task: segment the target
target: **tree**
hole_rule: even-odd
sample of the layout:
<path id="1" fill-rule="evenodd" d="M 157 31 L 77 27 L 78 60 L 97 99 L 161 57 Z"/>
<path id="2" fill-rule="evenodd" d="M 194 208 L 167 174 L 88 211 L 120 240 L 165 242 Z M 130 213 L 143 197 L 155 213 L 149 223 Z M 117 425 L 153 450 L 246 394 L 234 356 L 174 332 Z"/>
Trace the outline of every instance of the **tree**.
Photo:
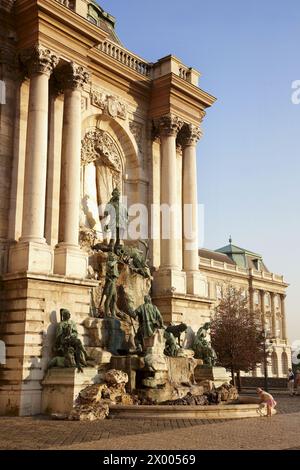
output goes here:
<path id="1" fill-rule="evenodd" d="M 237 373 L 239 379 L 240 371 L 248 372 L 254 368 L 259 363 L 263 361 L 264 342 L 262 328 L 259 311 L 251 312 L 249 308 L 247 296 L 243 294 L 242 290 L 236 288 L 232 286 L 228 286 L 225 290 L 222 298 L 216 307 L 211 319 L 211 343 L 216 353 L 219 365 L 231 370 L 233 383 L 235 383 L 234 373 Z"/>

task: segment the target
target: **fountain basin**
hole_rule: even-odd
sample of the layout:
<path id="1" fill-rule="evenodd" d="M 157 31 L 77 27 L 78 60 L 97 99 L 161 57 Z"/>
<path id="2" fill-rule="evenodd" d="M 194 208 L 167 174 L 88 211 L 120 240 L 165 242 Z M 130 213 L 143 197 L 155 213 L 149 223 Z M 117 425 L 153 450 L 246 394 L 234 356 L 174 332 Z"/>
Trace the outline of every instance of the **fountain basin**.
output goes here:
<path id="1" fill-rule="evenodd" d="M 112 419 L 188 419 L 203 420 L 216 419 L 239 419 L 244 418 L 259 417 L 259 404 L 223 404 L 221 405 L 195 406 L 177 405 L 132 405 L 128 406 L 118 405 L 110 405 L 110 411 L 109 418 Z"/>

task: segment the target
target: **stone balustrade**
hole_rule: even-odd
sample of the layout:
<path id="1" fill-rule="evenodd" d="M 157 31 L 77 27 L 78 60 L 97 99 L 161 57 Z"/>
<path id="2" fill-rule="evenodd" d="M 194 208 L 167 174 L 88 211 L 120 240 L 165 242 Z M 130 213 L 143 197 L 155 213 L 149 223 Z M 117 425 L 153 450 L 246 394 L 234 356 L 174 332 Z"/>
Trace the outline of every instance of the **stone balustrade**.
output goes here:
<path id="1" fill-rule="evenodd" d="M 100 50 L 106 54 L 113 58 L 144 76 L 150 76 L 151 72 L 152 65 L 143 60 L 136 55 L 130 52 L 124 48 L 110 41 L 107 40 L 102 42 L 99 46 Z"/>
<path id="2" fill-rule="evenodd" d="M 59 3 L 67 7 L 68 8 L 72 9 L 70 10 L 75 10 L 75 1 L 73 0 L 55 0 Z"/>
<path id="3" fill-rule="evenodd" d="M 249 275 L 249 274 L 256 278 L 278 282 L 282 283 L 284 280 L 283 276 L 277 274 L 261 271 L 263 272 L 252 269 L 248 270 L 248 269 L 218 261 L 211 259 L 204 258 L 200 257 L 200 267 L 210 267 L 220 269 L 224 271 L 235 272 L 239 274 Z"/>

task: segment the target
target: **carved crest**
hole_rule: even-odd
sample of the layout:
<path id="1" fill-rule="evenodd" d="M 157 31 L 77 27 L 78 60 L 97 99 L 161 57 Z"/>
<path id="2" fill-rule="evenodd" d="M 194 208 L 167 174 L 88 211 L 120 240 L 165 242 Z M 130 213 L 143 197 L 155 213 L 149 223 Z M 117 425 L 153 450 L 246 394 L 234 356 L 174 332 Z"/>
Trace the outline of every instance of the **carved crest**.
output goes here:
<path id="1" fill-rule="evenodd" d="M 91 100 L 91 104 L 101 109 L 103 113 L 107 114 L 113 118 L 117 117 L 125 120 L 127 115 L 126 105 L 119 100 L 115 96 L 108 95 L 103 92 L 93 89 L 90 94 Z"/>

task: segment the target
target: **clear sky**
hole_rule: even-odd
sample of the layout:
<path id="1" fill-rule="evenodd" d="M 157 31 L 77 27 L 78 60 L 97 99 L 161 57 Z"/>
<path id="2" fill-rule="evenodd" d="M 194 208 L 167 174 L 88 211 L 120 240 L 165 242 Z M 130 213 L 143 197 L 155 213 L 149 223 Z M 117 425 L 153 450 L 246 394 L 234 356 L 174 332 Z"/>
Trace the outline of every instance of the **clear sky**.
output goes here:
<path id="1" fill-rule="evenodd" d="M 198 147 L 198 184 L 199 202 L 205 204 L 205 247 L 214 249 L 227 245 L 229 234 L 233 236 L 233 243 L 263 255 L 265 263 L 271 271 L 283 275 L 290 284 L 287 301 L 288 326 L 290 340 L 300 339 L 300 310 L 299 306 L 300 288 L 300 160 L 299 156 L 300 128 L 300 105 L 291 103 L 292 82 L 300 79 L 300 0 L 253 0 L 247 2 L 239 0 L 98 0 L 101 6 L 117 18 L 117 32 L 125 47 L 149 61 L 154 61 L 171 53 L 180 58 L 186 66 L 192 66 L 201 72 L 200 87 L 217 97 L 219 101 L 208 111 L 204 124 L 204 136 Z"/>

